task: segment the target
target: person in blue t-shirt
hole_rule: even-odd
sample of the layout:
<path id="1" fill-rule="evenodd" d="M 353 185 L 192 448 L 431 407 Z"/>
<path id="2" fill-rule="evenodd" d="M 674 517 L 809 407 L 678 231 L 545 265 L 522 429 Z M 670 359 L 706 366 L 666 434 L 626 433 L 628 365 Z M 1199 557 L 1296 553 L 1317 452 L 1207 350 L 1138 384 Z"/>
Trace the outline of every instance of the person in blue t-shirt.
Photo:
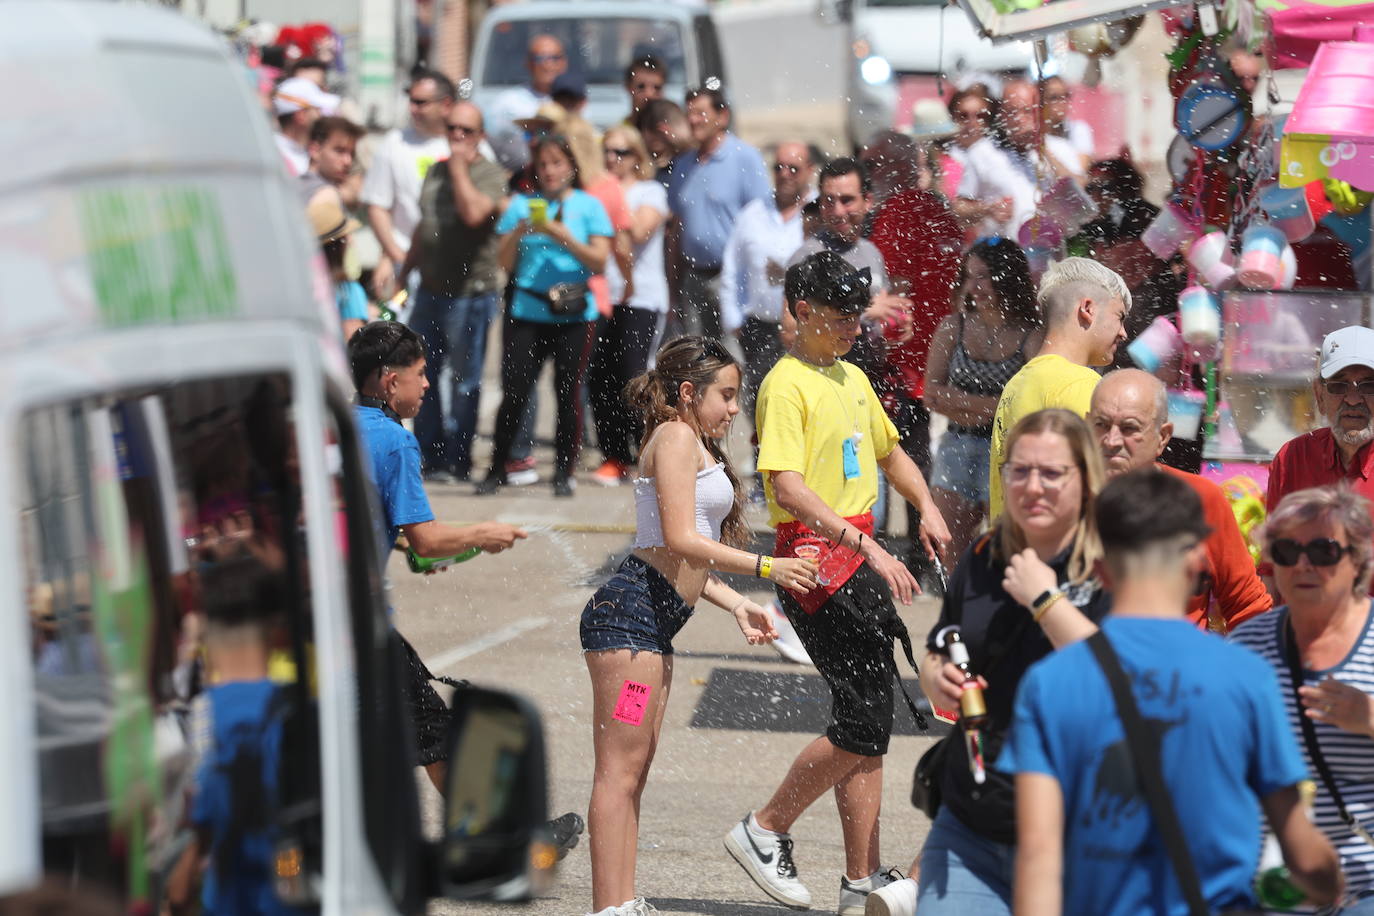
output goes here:
<path id="1" fill-rule="evenodd" d="M 503 396 L 496 421 L 490 472 L 477 488 L 477 494 L 491 494 L 506 483 L 506 468 L 525 407 L 545 361 L 553 360 L 557 406 L 554 496 L 573 496 L 573 472 L 582 428 L 580 395 L 598 310 L 586 283 L 605 269 L 614 231 L 606 210 L 598 200 L 582 190 L 578 166 L 566 138 L 556 134 L 534 143 L 532 156 L 539 196 L 515 195 L 495 230 L 503 236 L 497 253 L 502 268 L 511 275 L 512 294 L 503 327 L 501 382 Z"/>
<path id="2" fill-rule="evenodd" d="M 1255 908 L 1253 881 L 1261 849 L 1261 811 L 1278 839 L 1294 881 L 1316 905 L 1328 905 L 1338 897 L 1342 880 L 1335 851 L 1302 811 L 1298 789 L 1307 772 L 1287 723 L 1273 670 L 1253 653 L 1198 630 L 1185 619 L 1185 607 L 1207 565 L 1204 539 L 1209 532 L 1198 497 L 1185 482 L 1151 467 L 1112 479 L 1099 496 L 1095 514 L 1104 552 L 1102 577 L 1114 596 L 1113 611 L 1101 628 L 1129 677 L 1141 716 L 1158 745 L 1163 781 L 1170 797 L 1210 912 Z M 1108 681 L 1087 642 L 1078 642 L 1032 666 L 1017 692 L 1012 729 L 996 767 L 1016 775 L 1018 838 L 1014 896 L 1015 912 L 1043 916 L 1062 913 L 1181 916 L 1190 911 L 1139 780 Z"/>
<path id="3" fill-rule="evenodd" d="M 493 554 L 508 549 L 527 534 L 516 526 L 495 521 L 455 527 L 436 521 L 423 486 L 418 440 L 400 421 L 416 417 L 427 388 L 424 342 L 413 330 L 397 322 L 374 322 L 357 331 L 349 341 L 349 359 L 358 396 L 354 414 L 370 457 L 369 470 L 384 516 L 378 520 L 378 554 L 383 573 L 398 535 L 403 533 L 411 550 L 421 557 L 448 557 L 476 547 Z M 429 682 L 434 678 L 410 644 L 400 637 L 410 663 L 410 698 L 420 764 L 425 767 L 436 787 L 443 791 L 445 770 L 444 741 L 448 728 L 448 709 Z"/>

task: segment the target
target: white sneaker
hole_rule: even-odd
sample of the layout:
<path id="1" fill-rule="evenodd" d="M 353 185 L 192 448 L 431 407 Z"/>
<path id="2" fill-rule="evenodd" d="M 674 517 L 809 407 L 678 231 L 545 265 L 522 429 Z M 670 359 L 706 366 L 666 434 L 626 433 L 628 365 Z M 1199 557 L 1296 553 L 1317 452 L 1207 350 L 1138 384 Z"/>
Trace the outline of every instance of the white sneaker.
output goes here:
<path id="1" fill-rule="evenodd" d="M 902 878 L 869 893 L 862 913 L 866 916 L 915 916 L 918 898 L 918 882 L 911 878 Z"/>
<path id="2" fill-rule="evenodd" d="M 775 629 L 779 635 L 770 644 L 781 657 L 796 664 L 811 666 L 814 665 L 794 628 L 776 601 L 770 602 L 769 609 Z"/>
<path id="3" fill-rule="evenodd" d="M 617 906 L 608 907 L 595 913 L 589 913 L 585 916 L 638 916 L 643 912 L 658 912 L 651 907 L 648 911 L 641 910 L 636 907 L 643 902 L 643 898 L 638 898 Z"/>
<path id="4" fill-rule="evenodd" d="M 765 893 L 783 905 L 796 909 L 809 909 L 811 905 L 811 894 L 797 878 L 797 870 L 792 859 L 793 840 L 786 834 L 768 834 L 761 837 L 748 828 L 753 813 L 746 815 L 725 837 L 724 844 L 727 851 Z"/>
<path id="5" fill-rule="evenodd" d="M 648 914 L 660 912 L 643 897 L 637 897 L 628 904 L 627 916 L 648 916 Z"/>

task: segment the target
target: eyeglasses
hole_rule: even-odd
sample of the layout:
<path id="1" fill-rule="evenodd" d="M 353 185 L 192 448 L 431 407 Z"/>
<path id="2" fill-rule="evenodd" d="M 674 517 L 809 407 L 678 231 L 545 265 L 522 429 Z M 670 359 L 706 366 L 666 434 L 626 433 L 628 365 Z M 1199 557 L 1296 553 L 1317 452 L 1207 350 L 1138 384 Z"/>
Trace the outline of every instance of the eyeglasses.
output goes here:
<path id="1" fill-rule="evenodd" d="M 613 156 L 619 159 L 631 156 L 635 151 L 630 148 L 622 148 L 604 147 L 604 153 L 609 156 Z"/>
<path id="2" fill-rule="evenodd" d="M 565 60 L 565 55 L 561 53 L 556 54 L 546 54 L 540 55 L 534 54 L 530 55 L 531 62 L 538 64 L 554 63 Z"/>
<path id="3" fill-rule="evenodd" d="M 481 133 L 481 129 L 459 124 L 447 124 L 447 131 L 451 134 L 457 134 L 464 137 L 475 136 Z"/>
<path id="4" fill-rule="evenodd" d="M 1033 474 L 1037 475 L 1044 490 L 1055 491 L 1064 488 L 1071 474 L 1078 469 L 1073 466 L 1042 466 L 1006 463 L 1002 467 L 1001 472 L 1005 481 L 1012 486 L 1024 486 L 1028 484 Z"/>
<path id="5" fill-rule="evenodd" d="M 1294 540 L 1285 538 L 1273 541 L 1269 546 L 1270 554 L 1274 563 L 1280 566 L 1289 567 L 1296 565 L 1304 553 L 1315 567 L 1328 567 L 1336 565 L 1344 555 L 1352 551 L 1352 546 L 1342 544 L 1330 538 L 1317 538 L 1305 544 L 1300 544 Z"/>
<path id="6" fill-rule="evenodd" d="M 1374 379 L 1366 379 L 1357 383 L 1346 381 L 1323 381 L 1323 386 L 1327 393 L 1336 396 L 1345 396 L 1353 389 L 1362 397 L 1374 397 Z"/>
<path id="7" fill-rule="evenodd" d="M 786 171 L 794 176 L 799 174 L 802 170 L 802 166 L 788 163 L 778 162 L 773 165 L 773 172 L 780 174 Z"/>

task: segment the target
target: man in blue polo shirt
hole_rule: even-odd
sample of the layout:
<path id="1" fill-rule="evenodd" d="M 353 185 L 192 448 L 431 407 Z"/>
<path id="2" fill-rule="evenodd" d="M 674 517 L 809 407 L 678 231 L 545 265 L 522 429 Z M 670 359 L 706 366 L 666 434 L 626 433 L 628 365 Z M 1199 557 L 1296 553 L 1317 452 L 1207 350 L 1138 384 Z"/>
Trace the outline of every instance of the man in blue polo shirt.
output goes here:
<path id="1" fill-rule="evenodd" d="M 718 285 L 725 249 L 737 215 L 751 201 L 768 199 L 772 192 L 761 153 L 728 131 L 731 112 L 722 90 L 710 88 L 691 89 L 686 98 L 687 116 L 696 149 L 683 152 L 673 160 L 668 188 L 670 206 L 679 223 L 680 277 L 677 302 L 673 319 L 679 332 L 719 338 L 721 334 Z"/>

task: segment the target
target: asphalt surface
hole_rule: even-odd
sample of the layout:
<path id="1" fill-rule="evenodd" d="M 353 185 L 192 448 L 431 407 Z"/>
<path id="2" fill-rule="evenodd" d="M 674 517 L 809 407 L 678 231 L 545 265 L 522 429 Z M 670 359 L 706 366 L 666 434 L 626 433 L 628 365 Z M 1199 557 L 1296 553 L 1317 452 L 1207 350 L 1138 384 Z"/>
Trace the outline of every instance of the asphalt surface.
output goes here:
<path id="1" fill-rule="evenodd" d="M 438 576 L 411 575 L 399 554 L 391 565 L 398 625 L 437 673 L 518 691 L 532 700 L 542 713 L 549 751 L 550 814 L 586 810 L 593 773 L 589 680 L 581 655 L 577 626 L 584 603 L 631 547 L 633 523 L 632 487 L 601 488 L 585 472 L 573 499 L 554 499 L 547 483 L 505 490 L 493 497 L 474 498 L 470 484 L 429 488 L 438 518 L 455 522 L 497 519 L 529 526 L 530 537 L 505 554 L 480 557 Z M 798 751 L 827 724 L 829 696 L 815 671 L 785 662 L 771 648 L 747 646 L 729 615 L 704 602 L 678 637 L 673 689 L 658 754 L 643 800 L 637 889 L 663 913 L 745 916 L 785 911 L 760 893 L 722 848 L 722 837 L 738 818 L 767 799 Z M 906 870 L 929 825 L 908 802 L 912 767 L 933 738 L 916 736 L 909 714 L 899 699 L 898 733 L 890 749 L 884 794 L 883 861 Z M 795 827 L 797 864 L 821 911 L 835 912 L 843 861 L 840 828 L 832 798 L 822 798 Z M 583 914 L 590 909 L 590 864 L 585 839 L 564 861 L 552 893 L 517 910 L 534 914 Z M 900 612 L 919 643 L 937 612 L 934 600 L 922 599 Z M 432 912 L 510 913 L 509 905 L 439 903 Z M 437 823 L 440 802 L 436 792 L 422 782 L 428 818 Z M 761 601 L 770 595 L 755 578 L 734 583 Z M 545 444 L 536 451 L 546 475 L 553 457 Z M 900 667 L 914 692 L 914 675 L 903 660 Z M 583 457 L 588 466 L 600 458 L 593 447 Z"/>

